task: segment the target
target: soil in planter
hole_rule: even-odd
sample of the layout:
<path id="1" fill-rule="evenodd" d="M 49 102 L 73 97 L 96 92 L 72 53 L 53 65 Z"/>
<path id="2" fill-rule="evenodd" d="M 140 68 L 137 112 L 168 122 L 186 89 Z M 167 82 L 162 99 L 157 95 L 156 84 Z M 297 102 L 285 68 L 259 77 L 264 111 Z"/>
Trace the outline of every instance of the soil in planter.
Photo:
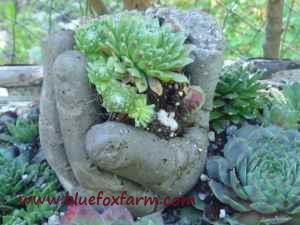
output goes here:
<path id="1" fill-rule="evenodd" d="M 188 86 L 184 84 L 173 83 L 171 84 L 163 84 L 163 91 L 162 95 L 159 95 L 153 91 L 149 89 L 148 94 L 149 104 L 155 104 L 155 111 L 158 112 L 161 110 L 163 110 L 168 113 L 174 113 L 174 120 L 178 123 L 178 128 L 174 131 L 171 130 L 171 128 L 164 125 L 161 122 L 158 118 L 155 118 L 149 125 L 146 130 L 155 134 L 161 138 L 168 139 L 176 137 L 182 137 L 186 128 L 191 126 L 191 124 L 187 124 L 184 119 L 188 112 L 184 104 L 184 99 L 187 93 Z M 117 113 L 109 113 L 105 120 L 117 121 L 128 124 L 134 126 L 134 120 L 130 118 L 125 114 Z"/>

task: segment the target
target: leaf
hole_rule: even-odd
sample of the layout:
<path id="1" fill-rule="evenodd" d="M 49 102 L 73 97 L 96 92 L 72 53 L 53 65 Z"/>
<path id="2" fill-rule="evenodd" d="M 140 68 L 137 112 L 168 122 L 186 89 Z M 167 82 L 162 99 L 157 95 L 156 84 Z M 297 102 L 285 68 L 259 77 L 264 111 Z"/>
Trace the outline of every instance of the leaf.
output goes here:
<path id="1" fill-rule="evenodd" d="M 237 198 L 229 189 L 225 187 L 221 184 L 212 180 L 209 183 L 209 185 L 214 194 L 222 203 L 230 205 L 231 207 L 240 212 L 250 212 L 251 210 L 247 204 L 241 200 L 237 199 Z"/>
<path id="2" fill-rule="evenodd" d="M 276 207 L 275 207 L 264 202 L 257 202 L 250 204 L 250 207 L 254 209 L 256 211 L 263 214 L 269 214 L 276 213 L 277 211 Z"/>
<path id="3" fill-rule="evenodd" d="M 228 162 L 225 158 L 217 156 L 216 156 L 209 158 L 207 162 L 207 170 L 209 177 L 217 180 L 220 181 L 227 186 L 231 185 L 230 184 L 230 179 L 229 174 L 230 166 Z"/>
<path id="4" fill-rule="evenodd" d="M 205 208 L 205 202 L 199 198 L 199 196 L 195 194 L 195 196 L 194 196 L 196 200 L 195 204 L 192 206 L 199 210 L 203 211 Z"/>
<path id="5" fill-rule="evenodd" d="M 246 192 L 244 191 L 239 179 L 238 179 L 235 169 L 234 169 L 230 171 L 230 185 L 235 193 L 242 199 L 244 200 L 248 200 L 248 196 Z"/>
<path id="6" fill-rule="evenodd" d="M 124 207 L 115 205 L 106 209 L 100 216 L 100 218 L 104 220 L 106 225 L 112 224 L 117 221 L 120 220 L 128 222 L 129 224 L 133 224 L 133 218 L 130 212 Z"/>
<path id="7" fill-rule="evenodd" d="M 277 225 L 286 223 L 292 220 L 292 218 L 287 216 L 280 216 L 276 217 L 276 215 L 274 218 L 264 219 L 263 218 L 260 222 L 267 225 Z"/>
<path id="8" fill-rule="evenodd" d="M 149 70 L 151 71 L 147 71 L 149 76 L 155 77 L 156 78 L 162 81 L 166 82 L 175 81 L 173 82 L 184 83 L 189 83 L 189 81 L 185 75 L 177 73 L 171 72 L 165 72 L 153 70 Z"/>
<path id="9" fill-rule="evenodd" d="M 221 118 L 223 115 L 221 112 L 217 111 L 214 111 L 210 113 L 210 119 L 211 121 L 214 120 Z"/>
<path id="10" fill-rule="evenodd" d="M 224 96 L 225 99 L 230 99 L 231 100 L 239 97 L 240 96 L 236 93 L 231 93 Z"/>
<path id="11" fill-rule="evenodd" d="M 143 78 L 136 78 L 135 77 L 134 82 L 138 90 L 138 93 L 142 93 L 146 91 L 148 89 L 148 85 L 146 80 L 145 77 L 141 77 Z"/>
<path id="12" fill-rule="evenodd" d="M 163 87 L 160 81 L 156 79 L 152 78 L 149 78 L 148 80 L 150 89 L 159 96 L 162 96 L 163 94 Z"/>
<path id="13" fill-rule="evenodd" d="M 16 13 L 16 6 L 14 2 L 14 1 L 11 0 L 7 2 L 6 5 L 6 13 L 8 18 L 13 21 Z"/>
<path id="14" fill-rule="evenodd" d="M 218 108 L 222 107 L 226 104 L 223 100 L 219 99 L 216 99 L 214 102 L 214 108 Z"/>

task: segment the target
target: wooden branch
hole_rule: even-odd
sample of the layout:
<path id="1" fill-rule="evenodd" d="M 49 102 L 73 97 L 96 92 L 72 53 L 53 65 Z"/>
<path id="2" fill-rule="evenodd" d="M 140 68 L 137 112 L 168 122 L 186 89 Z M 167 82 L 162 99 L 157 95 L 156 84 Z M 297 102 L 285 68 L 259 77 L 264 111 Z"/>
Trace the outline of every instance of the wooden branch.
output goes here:
<path id="1" fill-rule="evenodd" d="M 105 5 L 102 0 L 88 0 L 88 7 L 92 14 L 97 15 L 102 15 L 108 13 L 108 11 Z"/>
<path id="2" fill-rule="evenodd" d="M 8 88 L 17 87 L 24 87 L 28 86 L 41 85 L 43 78 L 43 68 L 40 66 L 0 66 L 0 87 Z"/>
<path id="3" fill-rule="evenodd" d="M 12 102 L 31 102 L 37 99 L 32 96 L 0 96 L 0 104 L 6 104 Z"/>
<path id="4" fill-rule="evenodd" d="M 124 0 L 124 7 L 129 10 L 133 10 L 135 9 L 140 10 L 144 10 L 148 8 L 153 5 L 153 0 Z"/>
<path id="5" fill-rule="evenodd" d="M 264 57 L 269 58 L 279 58 L 280 46 L 281 41 L 281 37 L 283 30 L 283 14 L 284 0 L 268 0 L 267 13 L 267 20 L 266 33 L 265 42 L 263 47 L 264 53 Z"/>

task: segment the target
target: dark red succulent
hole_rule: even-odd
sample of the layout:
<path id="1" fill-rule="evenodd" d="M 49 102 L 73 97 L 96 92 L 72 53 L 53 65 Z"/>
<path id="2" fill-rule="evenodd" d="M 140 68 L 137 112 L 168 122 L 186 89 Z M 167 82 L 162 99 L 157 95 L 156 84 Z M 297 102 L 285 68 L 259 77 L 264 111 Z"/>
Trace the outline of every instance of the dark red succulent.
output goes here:
<path id="1" fill-rule="evenodd" d="M 203 91 L 200 87 L 196 86 L 190 86 L 186 96 L 185 97 L 183 101 L 184 101 L 184 105 L 187 110 L 190 111 L 190 112 L 202 107 L 205 102 L 205 95 Z"/>

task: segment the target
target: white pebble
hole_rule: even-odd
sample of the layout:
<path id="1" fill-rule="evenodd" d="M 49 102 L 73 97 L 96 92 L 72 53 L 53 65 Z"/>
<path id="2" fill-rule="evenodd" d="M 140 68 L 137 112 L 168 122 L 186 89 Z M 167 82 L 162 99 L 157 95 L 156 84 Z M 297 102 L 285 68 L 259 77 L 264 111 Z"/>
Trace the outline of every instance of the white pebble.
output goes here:
<path id="1" fill-rule="evenodd" d="M 198 196 L 200 200 L 204 201 L 206 199 L 207 195 L 208 194 L 200 193 L 199 192 Z"/>
<path id="2" fill-rule="evenodd" d="M 22 175 L 22 181 L 26 181 L 28 179 L 28 175 L 27 174 L 23 174 L 25 175 Z"/>
<path id="3" fill-rule="evenodd" d="M 215 140 L 215 132 L 211 131 L 208 133 L 208 137 L 209 141 L 214 142 Z"/>
<path id="4" fill-rule="evenodd" d="M 48 225 L 60 225 L 60 221 L 59 216 L 55 215 L 53 215 L 49 217 L 48 220 Z"/>
<path id="5" fill-rule="evenodd" d="M 157 117 L 161 124 L 165 126 L 170 128 L 171 131 L 176 131 L 178 128 L 178 124 L 176 120 L 174 119 L 175 117 L 175 113 L 173 112 L 169 113 L 162 109 L 157 113 Z"/>
<path id="6" fill-rule="evenodd" d="M 204 174 L 201 174 L 200 179 L 200 180 L 204 182 L 208 181 L 208 176 Z"/>
<path id="7" fill-rule="evenodd" d="M 226 213 L 225 209 L 221 209 L 219 214 L 219 218 L 222 219 L 226 217 Z"/>

